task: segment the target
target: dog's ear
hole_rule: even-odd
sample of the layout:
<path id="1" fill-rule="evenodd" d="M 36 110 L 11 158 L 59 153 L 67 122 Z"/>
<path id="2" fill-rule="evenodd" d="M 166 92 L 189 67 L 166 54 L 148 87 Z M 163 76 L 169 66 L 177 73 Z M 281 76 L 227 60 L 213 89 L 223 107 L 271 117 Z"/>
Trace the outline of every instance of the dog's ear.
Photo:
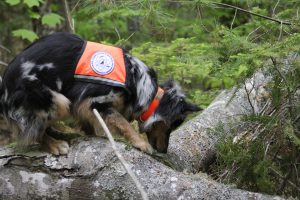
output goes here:
<path id="1" fill-rule="evenodd" d="M 161 87 L 166 91 L 172 88 L 176 85 L 178 84 L 173 80 L 168 80 L 162 84 Z"/>
<path id="2" fill-rule="evenodd" d="M 195 104 L 190 103 L 186 102 L 183 107 L 183 112 L 186 113 L 191 112 L 195 112 L 203 110 L 202 108 Z"/>

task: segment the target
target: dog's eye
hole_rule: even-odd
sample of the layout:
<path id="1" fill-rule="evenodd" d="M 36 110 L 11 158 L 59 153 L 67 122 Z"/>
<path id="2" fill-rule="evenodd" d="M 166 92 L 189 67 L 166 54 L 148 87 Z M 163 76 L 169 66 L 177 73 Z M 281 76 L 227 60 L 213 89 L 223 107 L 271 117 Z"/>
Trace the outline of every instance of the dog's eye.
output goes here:
<path id="1" fill-rule="evenodd" d="M 182 102 L 183 102 L 184 99 L 181 97 L 179 101 Z"/>

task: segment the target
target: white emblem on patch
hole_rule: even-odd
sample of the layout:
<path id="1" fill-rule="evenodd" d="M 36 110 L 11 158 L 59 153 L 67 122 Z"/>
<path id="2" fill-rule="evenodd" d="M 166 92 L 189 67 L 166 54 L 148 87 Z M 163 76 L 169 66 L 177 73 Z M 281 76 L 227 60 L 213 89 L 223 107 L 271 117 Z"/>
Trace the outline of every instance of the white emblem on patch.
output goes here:
<path id="1" fill-rule="evenodd" d="M 110 73 L 114 68 L 114 61 L 113 57 L 109 54 L 105 52 L 96 52 L 91 58 L 90 66 L 91 66 L 94 71 L 98 74 L 102 75 L 106 75 Z"/>

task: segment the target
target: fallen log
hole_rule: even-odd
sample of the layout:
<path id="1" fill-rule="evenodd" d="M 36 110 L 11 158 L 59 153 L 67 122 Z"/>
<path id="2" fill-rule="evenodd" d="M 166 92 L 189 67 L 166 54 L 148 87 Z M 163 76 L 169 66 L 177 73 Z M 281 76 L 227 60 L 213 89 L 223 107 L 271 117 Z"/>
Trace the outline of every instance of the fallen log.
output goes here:
<path id="1" fill-rule="evenodd" d="M 17 152 L 11 148 L 0 148 L 0 199 L 12 200 L 19 199 L 118 199 L 142 199 L 134 183 L 121 164 L 107 140 L 100 138 L 74 139 L 73 140 L 69 154 L 65 156 L 54 156 L 38 150 L 33 150 L 25 153 Z M 146 191 L 150 199 L 256 199 L 274 199 L 274 197 L 241 190 L 218 183 L 203 174 L 186 174 L 174 170 L 157 161 L 150 156 L 130 147 L 129 150 L 125 143 L 117 143 L 118 149 L 127 161 Z"/>
<path id="2" fill-rule="evenodd" d="M 265 98 L 269 95 L 264 88 L 269 79 L 270 78 L 261 72 L 258 72 L 249 80 L 245 84 L 245 86 L 238 89 L 235 88 L 228 91 L 224 91 L 220 94 L 217 97 L 202 113 L 182 126 L 171 134 L 168 151 L 168 157 L 176 168 L 181 171 L 185 170 L 189 172 L 196 173 L 207 168 L 214 159 L 215 153 L 215 147 L 219 140 L 225 134 L 229 135 L 233 134 L 229 130 L 229 125 L 240 120 L 242 116 L 259 113 L 263 107 L 264 103 L 266 103 Z M 220 126 L 225 131 L 221 134 L 218 134 L 213 130 Z"/>

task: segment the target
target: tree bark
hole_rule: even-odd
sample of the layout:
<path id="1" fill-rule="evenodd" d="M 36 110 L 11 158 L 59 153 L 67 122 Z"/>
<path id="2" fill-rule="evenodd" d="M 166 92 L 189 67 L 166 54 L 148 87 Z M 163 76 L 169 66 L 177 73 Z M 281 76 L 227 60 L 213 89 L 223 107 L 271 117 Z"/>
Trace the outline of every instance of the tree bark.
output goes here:
<path id="1" fill-rule="evenodd" d="M 26 153 L 16 152 L 10 148 L 0 148 L 0 199 L 12 200 L 19 199 L 62 199 L 64 200 L 71 199 L 142 199 L 133 182 L 126 172 L 114 153 L 109 143 L 106 139 L 99 138 L 77 139 L 72 142 L 70 151 L 67 156 L 54 156 L 43 152 L 39 150 L 33 150 Z M 119 150 L 130 164 L 132 169 L 145 189 L 150 199 L 256 199 L 274 199 L 274 197 L 245 191 L 241 190 L 215 182 L 203 174 L 190 175 L 175 171 L 147 155 L 135 149 L 130 149 L 123 143 L 117 143 Z"/>
<path id="2" fill-rule="evenodd" d="M 224 134 L 228 136 L 233 134 L 230 130 L 230 125 L 239 121 L 242 116 L 248 115 L 260 112 L 268 95 L 264 87 L 270 78 L 261 72 L 258 72 L 250 79 L 245 83 L 245 87 L 224 91 L 199 115 L 182 126 L 171 134 L 168 151 L 169 158 L 177 170 L 183 171 L 183 170 L 194 173 L 207 168 L 214 159 L 216 147 L 216 145 L 220 139 L 224 136 Z M 223 129 L 221 134 L 217 133 L 217 128 Z"/>

